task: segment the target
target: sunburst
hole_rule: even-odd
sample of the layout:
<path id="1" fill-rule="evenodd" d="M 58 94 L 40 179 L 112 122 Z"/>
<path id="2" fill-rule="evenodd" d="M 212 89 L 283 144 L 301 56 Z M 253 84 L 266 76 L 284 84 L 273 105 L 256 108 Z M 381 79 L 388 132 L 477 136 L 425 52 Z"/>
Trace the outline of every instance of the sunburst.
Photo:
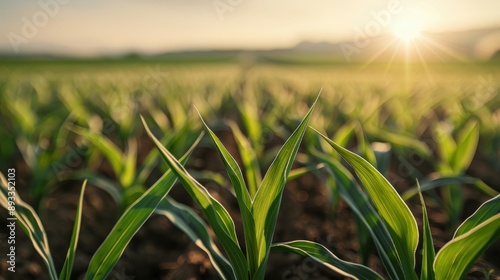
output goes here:
<path id="1" fill-rule="evenodd" d="M 395 37 L 400 40 L 405 42 L 409 42 L 415 40 L 419 38 L 421 34 L 421 29 L 417 22 L 411 18 L 407 18 L 393 25 L 392 30 Z"/>

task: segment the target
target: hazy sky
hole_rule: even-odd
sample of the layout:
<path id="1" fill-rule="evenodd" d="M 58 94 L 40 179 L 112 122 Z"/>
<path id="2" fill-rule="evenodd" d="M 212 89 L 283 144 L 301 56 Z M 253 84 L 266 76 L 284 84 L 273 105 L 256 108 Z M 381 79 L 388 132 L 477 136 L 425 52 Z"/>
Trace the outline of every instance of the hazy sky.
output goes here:
<path id="1" fill-rule="evenodd" d="M 280 1 L 248 0 L 43 0 L 36 1 L 20 0 L 0 0 L 0 48 L 1 52 L 17 53 L 47 52 L 86 55 L 132 51 L 155 52 L 184 49 L 225 48 L 263 48 L 288 47 L 303 40 L 322 41 L 352 40 L 359 30 L 364 30 L 375 23 L 387 30 L 410 17 L 416 22 L 421 30 L 436 31 L 460 30 L 496 26 L 500 26 L 500 0 L 449 0 L 435 1 L 419 0 L 351 1 L 329 0 L 303 1 L 294 0 Z M 377 15 L 382 16 L 377 23 Z"/>

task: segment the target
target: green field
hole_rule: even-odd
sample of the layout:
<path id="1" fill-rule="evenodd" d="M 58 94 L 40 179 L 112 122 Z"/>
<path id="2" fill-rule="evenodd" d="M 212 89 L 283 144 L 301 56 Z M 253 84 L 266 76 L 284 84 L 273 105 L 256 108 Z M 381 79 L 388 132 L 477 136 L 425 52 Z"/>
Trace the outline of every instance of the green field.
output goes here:
<path id="1" fill-rule="evenodd" d="M 15 168 L 18 252 L 26 251 L 17 264 L 18 274 L 27 279 L 71 279 L 100 279 L 120 273 L 122 267 L 137 279 L 273 279 L 331 279 L 342 275 L 367 279 L 454 279 L 499 277 L 500 195 L 500 63 L 496 63 L 366 64 L 354 64 L 263 58 L 253 61 L 222 56 L 205 58 L 102 60 L 0 60 L 0 170 L 7 179 L 2 181 L 2 207 L 9 208 L 9 170 Z M 167 216 L 165 244 L 183 243 L 160 250 L 164 260 L 151 257 L 142 264 L 133 265 L 135 248 L 148 246 L 147 236 L 158 235 L 149 220 Z M 354 232 L 347 249 L 324 240 L 331 235 L 340 243 L 342 234 L 321 225 L 347 224 Z M 301 273 L 291 267 L 303 267 L 305 259 L 288 257 L 292 252 L 324 265 Z M 169 268 L 163 264 L 178 261 L 182 255 L 189 265 Z M 85 200 L 78 202 L 79 191 L 87 178 Z M 200 255 L 201 262 L 189 262 L 192 251 Z M 303 210 L 314 204 L 320 214 Z M 82 225 L 78 238 L 73 224 Z M 423 200 L 419 200 L 417 182 L 421 186 Z M 84 215 L 74 211 L 81 203 Z M 294 243 L 279 236 L 303 240 Z M 1 210 L 2 222 L 10 215 Z M 302 226 L 293 227 L 293 220 L 301 221 Z M 2 253 L 9 248 L 2 243 Z M 65 230 L 54 230 L 59 225 Z"/>

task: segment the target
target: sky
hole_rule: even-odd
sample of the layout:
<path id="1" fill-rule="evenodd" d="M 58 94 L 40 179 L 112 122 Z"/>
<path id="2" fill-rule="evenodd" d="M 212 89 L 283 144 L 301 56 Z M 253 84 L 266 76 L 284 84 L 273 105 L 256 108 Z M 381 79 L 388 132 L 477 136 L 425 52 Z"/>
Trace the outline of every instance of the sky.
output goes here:
<path id="1" fill-rule="evenodd" d="M 409 18 L 419 30 L 433 32 L 455 31 L 489 27 L 500 27 L 500 0 L 444 0 L 438 1 L 416 0 L 351 1 L 329 0 L 301 1 L 296 0 L 278 1 L 250 0 L 120 0 L 1 0 L 0 5 L 0 52 L 13 54 L 46 53 L 87 56 L 103 54 L 117 54 L 129 52 L 152 53 L 190 49 L 228 49 L 232 48 L 255 49 L 265 49 L 289 47 L 305 40 L 336 42 L 346 40 L 355 40 L 362 32 L 374 34 L 388 32 L 407 25 Z"/>

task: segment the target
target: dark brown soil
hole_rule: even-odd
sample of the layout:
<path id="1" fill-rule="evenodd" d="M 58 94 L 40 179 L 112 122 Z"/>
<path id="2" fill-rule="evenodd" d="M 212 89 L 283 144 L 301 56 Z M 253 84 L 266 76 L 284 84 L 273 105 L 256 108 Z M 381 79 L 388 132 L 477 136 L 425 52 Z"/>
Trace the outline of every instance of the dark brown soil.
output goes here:
<path id="1" fill-rule="evenodd" d="M 309 174 L 287 184 L 284 194 L 275 235 L 275 241 L 287 241 L 302 239 L 320 242 L 342 259 L 360 263 L 359 248 L 356 236 L 357 231 L 352 212 L 342 200 L 333 209 L 328 190 L 313 174 Z M 175 227 L 166 217 L 154 216 L 149 219 L 132 240 L 109 278 L 118 280 L 133 279 L 218 279 L 206 255 L 191 242 L 188 237 Z M 119 217 L 119 209 L 105 192 L 90 184 L 86 191 L 80 238 L 74 267 L 73 278 L 82 280 L 91 257 Z M 65 182 L 43 201 L 40 215 L 46 230 L 56 267 L 60 269 L 64 261 L 72 228 L 81 182 Z M 26 235 L 18 227 L 17 234 L 16 274 L 7 272 L 5 257 L 6 245 L 4 241 L 5 225 L 2 224 L 0 279 L 48 279 L 45 267 Z M 266 279 L 345 279 L 304 258 L 289 254 L 271 253 Z M 437 206 L 428 205 L 433 237 L 437 248 L 441 248 L 450 237 L 445 216 Z M 207 168 L 225 175 L 221 161 L 213 149 L 201 147 L 197 149 L 191 160 L 191 168 L 198 169 Z M 468 279 L 484 279 L 482 270 L 495 269 L 497 275 L 500 275 L 500 265 L 498 258 L 500 251 L 500 243 L 496 242 L 479 261 L 470 274 Z M 229 192 L 212 184 L 206 184 L 212 194 L 228 208 L 236 223 L 238 234 L 242 237 L 241 222 L 235 201 Z M 489 165 L 476 157 L 469 172 L 473 175 L 482 178 L 493 187 L 499 190 L 500 177 L 494 170 L 488 169 Z M 488 198 L 468 188 L 466 192 L 467 202 L 464 215 L 469 215 Z M 176 185 L 169 194 L 178 201 L 192 206 L 192 201 L 180 185 Z M 370 259 L 369 266 L 382 275 L 386 274 L 375 252 Z M 409 204 L 421 227 L 421 206 L 418 199 L 412 199 Z M 406 189 L 413 183 L 409 176 L 398 182 L 395 186 L 400 192 Z M 30 201 L 29 191 L 22 188 L 25 179 L 19 179 L 18 190 L 26 201 Z M 231 135 L 222 135 L 222 141 L 234 147 Z M 397 173 L 398 160 L 393 159 L 390 172 Z M 2 209 L 0 217 L 2 222 L 6 221 L 6 213 Z M 427 172 L 425 167 L 420 167 L 422 173 Z M 18 170 L 26 169 L 18 163 Z M 230 152 L 237 155 L 233 147 Z M 493 275 L 491 279 L 500 279 Z"/>

